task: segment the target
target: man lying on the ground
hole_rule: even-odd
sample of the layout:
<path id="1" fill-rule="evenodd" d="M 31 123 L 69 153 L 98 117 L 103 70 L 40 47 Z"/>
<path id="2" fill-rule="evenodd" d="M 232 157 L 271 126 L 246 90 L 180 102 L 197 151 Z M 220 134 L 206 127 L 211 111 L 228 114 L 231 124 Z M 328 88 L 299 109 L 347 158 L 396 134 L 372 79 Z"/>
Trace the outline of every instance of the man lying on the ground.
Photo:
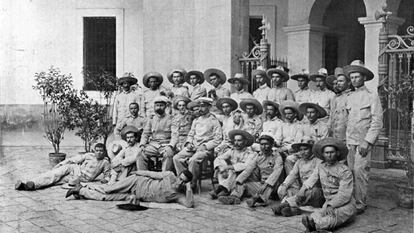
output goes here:
<path id="1" fill-rule="evenodd" d="M 90 182 L 95 181 L 100 174 L 104 174 L 102 181 L 104 183 L 108 182 L 110 173 L 110 162 L 105 158 L 106 154 L 105 145 L 101 143 L 97 143 L 94 148 L 94 153 L 79 154 L 79 155 L 63 161 L 58 164 L 51 170 L 42 174 L 39 176 L 25 183 L 20 180 L 19 179 L 15 185 L 15 190 L 26 190 L 30 191 L 62 183 L 65 183 L 71 180 L 78 180 L 78 182 Z"/>
<path id="2" fill-rule="evenodd" d="M 177 178 L 171 171 L 159 172 L 141 170 L 135 172 L 126 178 L 111 185 L 92 185 L 84 187 L 80 186 L 81 185 L 67 191 L 66 198 L 72 195 L 77 199 L 83 198 L 88 199 L 104 201 L 121 201 L 126 200 L 135 204 L 139 201 L 152 202 L 167 203 L 176 202 L 190 208 L 194 207 L 194 198 L 190 183 L 193 177 L 192 173 L 185 169 Z M 186 189 L 186 195 L 182 194 L 180 191 Z"/>

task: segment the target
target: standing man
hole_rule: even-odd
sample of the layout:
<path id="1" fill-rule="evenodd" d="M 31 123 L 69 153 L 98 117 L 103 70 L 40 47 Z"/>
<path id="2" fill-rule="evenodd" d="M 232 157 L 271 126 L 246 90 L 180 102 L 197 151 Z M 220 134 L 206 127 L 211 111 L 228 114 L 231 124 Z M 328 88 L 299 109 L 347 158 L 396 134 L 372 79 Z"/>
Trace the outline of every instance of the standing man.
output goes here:
<path id="1" fill-rule="evenodd" d="M 279 66 L 280 67 L 272 68 L 267 70 L 267 76 L 271 79 L 272 87 L 270 91 L 269 90 L 268 100 L 281 104 L 280 103 L 286 100 L 290 100 L 295 101 L 294 96 L 292 91 L 288 88 L 284 87 L 284 83 L 288 81 L 289 80 L 289 76 L 287 72 L 285 72 L 283 67 Z"/>
<path id="2" fill-rule="evenodd" d="M 244 85 L 248 85 L 249 83 L 249 81 L 245 78 L 244 74 L 240 73 L 236 73 L 234 77 L 229 79 L 228 82 L 232 84 L 235 88 L 236 91 L 230 95 L 230 98 L 234 99 L 239 105 L 241 103 L 239 102 L 243 99 L 250 98 L 254 98 L 253 95 L 248 92 L 244 89 Z"/>
<path id="3" fill-rule="evenodd" d="M 150 72 L 146 74 L 145 74 L 143 78 L 143 82 L 144 86 L 148 88 L 148 89 L 144 91 L 144 103 L 143 107 L 145 114 L 148 119 L 151 119 L 154 115 L 154 102 L 153 102 L 156 97 L 161 95 L 162 92 L 166 93 L 166 89 L 161 86 L 162 82 L 163 82 L 163 78 L 161 74 L 157 72 Z"/>
<path id="4" fill-rule="evenodd" d="M 326 82 L 327 72 L 325 68 L 321 68 L 318 72 L 318 74 L 314 74 L 310 76 L 310 80 L 311 80 L 316 83 L 317 90 L 313 91 L 312 96 L 312 100 L 309 102 L 315 103 L 319 105 L 325 109 L 328 115 L 330 114 L 330 109 L 331 101 L 335 95 L 335 93 L 331 91 L 326 88 Z"/>
<path id="5" fill-rule="evenodd" d="M 308 86 L 309 80 L 309 74 L 306 70 L 302 70 L 302 73 L 301 73 L 291 76 L 291 79 L 296 80 L 299 88 L 299 90 L 298 90 L 294 93 L 296 102 L 300 104 L 303 103 L 307 102 L 311 102 L 312 91 L 311 90 Z"/>
<path id="6" fill-rule="evenodd" d="M 345 74 L 350 77 L 351 82 L 355 89 L 347 98 L 346 107 L 348 115 L 346 134 L 346 141 L 348 145 L 349 151 L 347 159 L 348 165 L 353 172 L 355 180 L 355 196 L 358 212 L 361 213 L 367 208 L 367 194 L 369 171 L 372 149 L 383 125 L 382 118 L 382 106 L 378 94 L 367 89 L 365 82 L 373 79 L 374 75 L 369 69 L 365 68 L 361 61 L 354 61 L 349 65 L 344 67 Z"/>
<path id="7" fill-rule="evenodd" d="M 278 104 L 272 101 L 263 101 L 263 107 L 266 113 L 266 120 L 263 124 L 263 130 L 262 134 L 270 135 L 273 139 L 275 139 L 277 130 L 280 130 L 281 126 L 284 122 L 280 119 L 279 106 Z"/>
<path id="8" fill-rule="evenodd" d="M 221 126 L 217 118 L 209 111 L 212 103 L 212 99 L 206 97 L 202 97 L 196 100 L 199 104 L 199 117 L 194 120 L 193 122 L 184 147 L 179 153 L 174 156 L 173 160 L 177 174 L 181 173 L 188 165 L 188 168 L 193 175 L 193 179 L 191 182 L 191 188 L 196 189 L 197 185 L 197 181 L 200 174 L 199 165 L 207 156 L 213 156 L 214 148 L 218 146 L 222 140 L 222 131 Z"/>
<path id="9" fill-rule="evenodd" d="M 131 85 L 135 85 L 137 83 L 137 79 L 133 75 L 132 73 L 127 73 L 118 80 L 118 85 L 122 87 L 122 92 L 119 93 L 115 98 L 113 112 L 113 126 L 115 127 L 119 122 L 131 114 L 129 112 L 129 107 L 130 103 L 138 103 L 142 107 L 144 102 L 144 97 L 140 92 L 131 90 Z M 143 108 L 141 111 L 144 112 Z"/>
<path id="10" fill-rule="evenodd" d="M 213 100 L 211 111 L 214 114 L 220 114 L 220 112 L 216 107 L 216 103 L 219 98 L 230 97 L 230 92 L 227 88 L 223 87 L 223 85 L 226 81 L 226 76 L 224 72 L 218 69 L 213 68 L 207 69 L 204 73 L 204 77 L 207 82 L 214 87 L 210 91 L 209 89 L 207 97 L 214 99 Z"/>
<path id="11" fill-rule="evenodd" d="M 195 100 L 201 97 L 206 97 L 207 95 L 206 89 L 200 85 L 204 82 L 204 77 L 203 73 L 199 71 L 193 70 L 194 71 L 189 71 L 185 76 L 185 81 L 193 87 L 193 88 L 190 94 L 190 99 L 194 101 Z"/>
<path id="12" fill-rule="evenodd" d="M 144 127 L 146 122 L 146 118 L 140 115 L 139 114 L 139 107 L 138 103 L 132 102 L 134 103 L 130 103 L 129 108 L 130 115 L 123 119 L 119 121 L 114 130 L 115 137 L 116 136 L 119 140 L 121 137 L 121 132 L 123 128 L 129 125 L 132 126 L 136 127 L 137 129 L 142 131 Z"/>
<path id="13" fill-rule="evenodd" d="M 172 158 L 174 155 L 174 151 L 178 138 L 178 128 L 172 124 L 173 116 L 166 113 L 167 106 L 170 102 L 168 98 L 164 96 L 157 96 L 154 100 L 154 110 L 155 114 L 152 118 L 148 120 L 144 128 L 143 134 L 142 134 L 140 147 L 141 151 L 137 161 L 137 166 L 138 170 L 148 170 L 148 160 L 152 157 L 162 157 L 162 171 L 171 171 L 173 165 Z"/>
<path id="14" fill-rule="evenodd" d="M 240 107 L 244 112 L 245 114 L 244 119 L 244 123 L 242 129 L 252 135 L 255 139 L 258 138 L 261 133 L 263 129 L 263 123 L 261 117 L 262 112 L 263 114 L 263 108 L 261 104 L 255 99 L 251 98 L 247 99 L 243 99 L 240 103 Z"/>
<path id="15" fill-rule="evenodd" d="M 254 98 L 255 98 L 260 102 L 258 103 L 263 103 L 263 101 L 268 100 L 268 96 L 270 89 L 270 88 L 268 85 L 269 79 L 267 75 L 265 70 L 261 67 L 256 68 L 258 69 L 252 71 L 252 75 L 258 85 L 258 87 L 253 93 Z"/>
<path id="16" fill-rule="evenodd" d="M 183 85 L 184 81 L 185 82 L 184 78 L 186 74 L 186 71 L 183 69 L 181 68 L 177 68 L 167 74 L 167 77 L 171 84 L 173 84 L 173 85 L 170 90 L 174 95 L 175 96 L 179 96 L 190 97 L 188 87 Z"/>

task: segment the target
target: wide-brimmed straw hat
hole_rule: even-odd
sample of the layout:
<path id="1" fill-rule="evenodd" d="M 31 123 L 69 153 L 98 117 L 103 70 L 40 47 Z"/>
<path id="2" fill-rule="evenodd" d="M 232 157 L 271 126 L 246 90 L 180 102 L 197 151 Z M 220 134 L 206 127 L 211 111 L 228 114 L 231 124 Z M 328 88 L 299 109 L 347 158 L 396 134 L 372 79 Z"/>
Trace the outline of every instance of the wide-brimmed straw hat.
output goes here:
<path id="1" fill-rule="evenodd" d="M 192 101 L 187 104 L 187 109 L 191 110 L 192 112 L 193 110 L 193 108 L 201 106 L 200 105 L 200 103 L 196 101 Z"/>
<path id="2" fill-rule="evenodd" d="M 205 104 L 212 105 L 213 101 L 213 99 L 206 97 L 201 97 L 195 100 L 195 102 L 198 102 L 200 104 Z"/>
<path id="3" fill-rule="evenodd" d="M 264 133 L 260 135 L 257 141 L 260 142 L 260 140 L 266 140 L 270 141 L 271 145 L 274 145 L 274 138 L 271 136 Z"/>
<path id="4" fill-rule="evenodd" d="M 231 77 L 228 81 L 229 83 L 234 84 L 234 83 L 236 80 L 242 82 L 244 84 L 249 84 L 249 80 L 245 78 L 244 74 L 240 73 L 236 73 L 232 79 Z"/>
<path id="5" fill-rule="evenodd" d="M 255 115 L 259 115 L 263 113 L 263 108 L 261 104 L 258 100 L 253 98 L 248 98 L 250 99 L 242 99 L 240 103 L 240 108 L 244 111 L 246 111 L 246 106 L 249 105 L 254 105 L 256 109 Z"/>
<path id="6" fill-rule="evenodd" d="M 134 126 L 130 125 L 128 125 L 124 127 L 121 131 L 121 138 L 125 140 L 126 138 L 126 134 L 130 133 L 132 133 L 130 132 L 135 133 L 136 137 L 140 131 Z"/>
<path id="7" fill-rule="evenodd" d="M 346 66 L 343 68 L 346 75 L 349 76 L 350 76 L 351 73 L 355 73 L 356 72 L 360 73 L 365 76 L 365 81 L 373 80 L 374 76 L 373 72 L 366 68 L 364 64 L 361 60 L 356 60 L 352 62 L 351 63 L 351 64 Z"/>
<path id="8" fill-rule="evenodd" d="M 227 103 L 232 107 L 232 111 L 236 110 L 238 108 L 238 104 L 234 99 L 226 97 L 222 97 L 224 98 L 219 98 L 216 103 L 217 110 L 218 109 L 222 111 L 222 107 L 223 103 Z"/>
<path id="9" fill-rule="evenodd" d="M 253 70 L 252 73 L 252 77 L 254 78 L 258 75 L 259 75 L 265 79 L 265 82 L 268 82 L 269 81 L 269 77 L 268 77 L 266 72 L 264 68 L 260 66 L 258 67 L 256 68 L 258 69 Z"/>
<path id="10" fill-rule="evenodd" d="M 172 78 L 173 74 L 174 73 L 178 72 L 179 74 L 180 72 L 183 77 L 183 81 L 184 83 L 184 78 L 186 74 L 186 70 L 180 67 L 178 68 L 176 68 L 172 70 L 172 71 L 167 74 L 167 79 L 168 77 L 169 82 L 173 84 L 174 83 Z"/>
<path id="11" fill-rule="evenodd" d="M 306 115 L 307 109 L 308 108 L 310 107 L 316 109 L 316 110 L 318 113 L 318 118 L 323 118 L 328 115 L 325 109 L 319 105 L 314 103 L 310 103 L 306 102 L 308 103 L 303 103 L 299 105 L 299 111 L 304 115 Z"/>
<path id="12" fill-rule="evenodd" d="M 274 106 L 277 112 L 278 110 L 279 112 L 279 104 L 273 101 L 268 100 L 264 100 L 262 104 L 263 106 L 264 111 L 268 105 Z"/>
<path id="13" fill-rule="evenodd" d="M 247 147 L 252 145 L 254 142 L 254 137 L 249 133 L 247 131 L 241 130 L 235 129 L 237 130 L 232 130 L 228 133 L 230 140 L 232 140 L 233 141 L 235 136 L 238 135 L 242 135 L 243 137 L 246 141 L 246 145 Z"/>
<path id="14" fill-rule="evenodd" d="M 121 85 L 125 82 L 127 82 L 131 85 L 135 85 L 137 82 L 138 81 L 132 73 L 125 73 L 122 77 L 118 79 L 117 83 L 119 84 L 117 85 Z"/>
<path id="15" fill-rule="evenodd" d="M 186 106 L 187 106 L 188 103 L 191 102 L 191 99 L 187 97 L 183 96 L 175 96 L 172 101 L 174 103 L 172 104 L 174 109 L 177 109 L 177 106 L 180 101 L 184 101 Z"/>
<path id="16" fill-rule="evenodd" d="M 308 140 L 310 141 L 305 141 L 299 142 L 292 144 L 291 148 L 292 147 L 295 151 L 298 151 L 299 150 L 301 146 L 306 146 L 312 149 L 313 145 L 314 145 L 314 141 Z"/>
<path id="17" fill-rule="evenodd" d="M 207 69 L 204 73 L 204 77 L 207 82 L 211 84 L 210 77 L 213 74 L 217 74 L 218 78 L 220 79 L 220 83 L 223 84 L 226 82 L 226 76 L 224 72 L 218 69 L 214 68 L 209 68 L 211 69 Z"/>
<path id="18" fill-rule="evenodd" d="M 272 78 L 272 74 L 276 73 L 280 75 L 283 79 L 283 82 L 285 82 L 289 80 L 289 75 L 284 69 L 282 66 L 279 66 L 275 68 L 268 69 L 266 73 L 270 80 Z"/>
<path id="19" fill-rule="evenodd" d="M 162 84 L 163 80 L 163 75 L 158 72 L 150 72 L 146 73 L 143 77 L 143 85 L 148 88 L 149 88 L 148 82 L 150 78 L 156 78 L 158 81 L 160 86 Z"/>
<path id="20" fill-rule="evenodd" d="M 311 80 L 309 78 L 309 71 L 308 71 L 305 69 L 304 69 L 299 73 L 291 76 L 291 79 L 298 81 L 299 78 L 303 78 L 307 80 L 307 81 Z"/>
<path id="21" fill-rule="evenodd" d="M 328 75 L 326 68 L 322 68 L 318 70 L 318 73 L 310 75 L 310 80 L 316 82 L 316 78 L 322 78 L 325 82 L 326 80 L 326 78 Z"/>
<path id="22" fill-rule="evenodd" d="M 160 96 L 156 96 L 153 101 L 155 103 L 159 102 L 163 102 L 163 103 L 167 104 L 171 103 L 170 99 L 165 96 L 161 95 Z"/>
<path id="23" fill-rule="evenodd" d="M 287 100 L 280 103 L 279 107 L 279 111 L 282 117 L 285 118 L 284 109 L 289 108 L 294 110 L 297 114 L 297 116 L 299 120 L 303 118 L 303 114 L 299 111 L 299 104 L 296 102 L 291 100 Z"/>
<path id="24" fill-rule="evenodd" d="M 190 71 L 186 74 L 184 78 L 187 83 L 190 84 L 190 76 L 195 75 L 198 79 L 199 80 L 198 83 L 201 84 L 203 83 L 205 79 L 204 80 L 204 76 L 202 72 L 201 71 L 193 70 L 191 71 Z"/>
<path id="25" fill-rule="evenodd" d="M 332 146 L 338 149 L 340 153 L 340 158 L 337 160 L 345 160 L 347 157 L 348 153 L 348 149 L 345 143 L 341 140 L 330 137 L 328 137 L 316 142 L 313 148 L 313 153 L 318 157 L 324 161 L 323 150 L 326 146 Z"/>

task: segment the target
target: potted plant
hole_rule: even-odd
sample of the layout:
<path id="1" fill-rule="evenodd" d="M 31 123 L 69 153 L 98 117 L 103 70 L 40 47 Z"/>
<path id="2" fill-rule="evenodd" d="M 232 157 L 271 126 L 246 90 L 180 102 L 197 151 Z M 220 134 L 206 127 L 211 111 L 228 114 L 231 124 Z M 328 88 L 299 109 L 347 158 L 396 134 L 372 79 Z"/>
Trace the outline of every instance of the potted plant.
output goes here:
<path id="1" fill-rule="evenodd" d="M 73 121 L 62 113 L 68 112 L 67 107 L 68 102 L 67 97 L 74 94 L 72 75 L 61 74 L 60 69 L 52 67 L 46 72 L 35 73 L 35 85 L 32 86 L 34 90 L 37 90 L 41 96 L 44 104 L 43 121 L 45 133 L 45 137 L 52 145 L 54 149 L 54 153 L 49 153 L 49 157 L 50 165 L 53 166 L 66 158 L 66 154 L 60 152 L 60 144 L 64 137 L 65 130 L 69 127 L 69 128 L 73 127 Z"/>

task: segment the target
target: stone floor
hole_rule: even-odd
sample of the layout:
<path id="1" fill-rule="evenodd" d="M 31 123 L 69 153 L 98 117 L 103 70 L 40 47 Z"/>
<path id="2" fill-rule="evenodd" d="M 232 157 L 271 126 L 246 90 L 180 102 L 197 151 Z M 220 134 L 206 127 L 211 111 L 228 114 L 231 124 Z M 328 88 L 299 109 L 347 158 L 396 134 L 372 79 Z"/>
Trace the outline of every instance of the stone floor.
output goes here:
<path id="1" fill-rule="evenodd" d="M 301 216 L 286 218 L 273 216 L 268 207 L 255 210 L 247 208 L 244 202 L 240 205 L 234 206 L 224 206 L 208 199 L 207 194 L 210 185 L 206 180 L 203 184 L 203 193 L 196 196 L 196 208 L 187 210 L 153 209 L 140 212 L 131 212 L 120 210 L 114 206 L 118 203 L 67 199 L 64 198 L 66 190 L 56 187 L 32 192 L 14 191 L 14 182 L 19 178 L 28 179 L 49 169 L 47 154 L 51 148 L 30 147 L 0 147 L 0 232 L 113 232 L 301 232 L 305 229 L 300 222 Z M 371 179 L 369 208 L 363 215 L 359 215 L 354 221 L 339 229 L 335 232 L 350 232 L 354 233 L 363 232 L 413 232 L 413 211 L 397 207 L 393 200 L 392 180 L 400 177 L 402 171 L 392 171 L 388 177 L 388 170 L 373 170 Z M 74 147 L 62 149 L 70 155 L 78 152 L 83 149 Z"/>

